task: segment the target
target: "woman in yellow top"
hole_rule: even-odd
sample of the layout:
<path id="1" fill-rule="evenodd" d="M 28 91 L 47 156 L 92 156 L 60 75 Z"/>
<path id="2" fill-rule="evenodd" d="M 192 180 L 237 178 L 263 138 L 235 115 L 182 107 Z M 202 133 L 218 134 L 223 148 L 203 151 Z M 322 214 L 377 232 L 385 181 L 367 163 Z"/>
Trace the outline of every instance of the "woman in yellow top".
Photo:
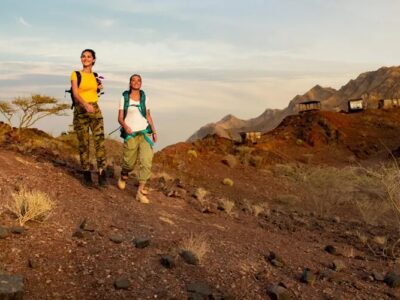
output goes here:
<path id="1" fill-rule="evenodd" d="M 71 75 L 71 81 L 72 93 L 74 101 L 74 115 L 73 124 L 79 143 L 79 147 L 80 159 L 84 177 L 84 184 L 91 187 L 93 183 L 91 176 L 89 154 L 89 137 L 90 139 L 89 128 L 92 133 L 95 146 L 98 174 L 98 180 L 99 186 L 106 186 L 105 159 L 104 132 L 103 117 L 100 109 L 98 105 L 98 89 L 102 89 L 102 86 L 91 69 L 95 63 L 96 55 L 92 49 L 84 49 L 81 54 L 82 70 L 79 72 L 80 76 L 80 81 L 75 71 Z"/>

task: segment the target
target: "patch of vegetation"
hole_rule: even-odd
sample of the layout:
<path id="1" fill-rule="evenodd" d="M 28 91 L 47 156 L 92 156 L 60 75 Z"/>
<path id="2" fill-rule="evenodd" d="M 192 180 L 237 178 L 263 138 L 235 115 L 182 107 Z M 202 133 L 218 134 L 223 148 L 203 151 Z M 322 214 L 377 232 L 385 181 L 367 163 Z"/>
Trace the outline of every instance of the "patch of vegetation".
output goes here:
<path id="1" fill-rule="evenodd" d="M 11 194 L 14 200 L 8 208 L 16 217 L 21 225 L 23 225 L 29 221 L 37 221 L 42 222 L 46 220 L 50 215 L 54 207 L 54 203 L 47 194 L 40 191 L 34 190 L 30 191 L 23 187 L 19 192 Z"/>
<path id="2" fill-rule="evenodd" d="M 200 262 L 202 261 L 205 255 L 209 250 L 209 246 L 207 237 L 205 235 L 201 234 L 197 236 L 195 236 L 192 232 L 189 237 L 185 238 L 181 243 L 181 251 L 189 251 L 196 255 Z"/>

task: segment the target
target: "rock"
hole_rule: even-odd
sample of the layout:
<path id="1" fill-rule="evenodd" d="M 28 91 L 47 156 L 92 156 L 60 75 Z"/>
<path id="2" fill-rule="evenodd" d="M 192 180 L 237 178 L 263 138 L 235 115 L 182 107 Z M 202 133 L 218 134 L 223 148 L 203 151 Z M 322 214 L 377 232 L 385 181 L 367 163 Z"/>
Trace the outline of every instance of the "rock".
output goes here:
<path id="1" fill-rule="evenodd" d="M 271 299 L 274 300 L 290 300 L 292 297 L 290 292 L 284 287 L 280 285 L 269 285 L 267 288 L 267 292 Z"/>
<path id="2" fill-rule="evenodd" d="M 88 222 L 87 218 L 84 218 L 80 224 L 79 228 L 84 231 L 94 232 L 95 230 L 95 225 L 89 222 Z"/>
<path id="3" fill-rule="evenodd" d="M 271 261 L 270 259 L 270 262 L 273 266 L 278 267 L 283 267 L 284 265 L 282 262 L 276 259 L 272 259 Z"/>
<path id="4" fill-rule="evenodd" d="M 385 276 L 382 274 L 376 271 L 373 271 L 372 276 L 375 281 L 383 281 L 385 280 Z"/>
<path id="5" fill-rule="evenodd" d="M 134 244 L 136 248 L 142 249 L 148 247 L 150 244 L 150 238 L 146 237 L 143 237 L 139 238 L 135 238 L 133 241 Z"/>
<path id="6" fill-rule="evenodd" d="M 36 259 L 32 258 L 31 258 L 29 259 L 28 260 L 28 266 L 33 269 L 36 269 L 38 267 L 38 263 Z"/>
<path id="7" fill-rule="evenodd" d="M 300 279 L 301 282 L 306 283 L 312 285 L 315 283 L 316 279 L 316 275 L 308 268 L 306 268 L 303 272 Z"/>
<path id="8" fill-rule="evenodd" d="M 332 245 L 328 245 L 323 249 L 327 252 L 333 255 L 337 255 L 337 249 Z"/>
<path id="9" fill-rule="evenodd" d="M 14 226 L 10 228 L 11 233 L 16 234 L 22 234 L 25 230 L 25 228 L 21 226 Z"/>
<path id="10" fill-rule="evenodd" d="M 23 300 L 24 288 L 23 278 L 19 276 L 8 275 L 4 274 L 0 274 L 0 299 L 9 300 Z"/>
<path id="11" fill-rule="evenodd" d="M 6 228 L 2 227 L 0 227 L 0 239 L 4 239 L 8 237 L 10 235 L 10 231 Z"/>
<path id="12" fill-rule="evenodd" d="M 112 234 L 109 236 L 109 240 L 117 244 L 119 244 L 123 242 L 124 241 L 124 237 L 122 235 L 116 234 Z"/>
<path id="13" fill-rule="evenodd" d="M 345 269 L 346 266 L 345 266 L 344 262 L 338 259 L 337 259 L 333 261 L 332 265 L 332 269 L 336 271 L 340 271 L 344 269 Z"/>
<path id="14" fill-rule="evenodd" d="M 78 238 L 82 239 L 80 238 L 84 238 L 84 236 L 83 231 L 79 228 L 77 229 L 76 229 L 72 236 L 73 237 Z"/>
<path id="15" fill-rule="evenodd" d="M 236 157 L 230 154 L 226 156 L 222 159 L 222 161 L 223 163 L 231 168 L 234 168 L 238 163 L 238 161 Z"/>
<path id="16" fill-rule="evenodd" d="M 194 299 L 192 300 L 199 299 L 215 299 L 213 295 L 213 292 L 211 288 L 207 283 L 201 282 L 196 282 L 188 284 L 187 289 L 189 293 L 189 299 Z"/>
<path id="17" fill-rule="evenodd" d="M 388 286 L 392 288 L 396 288 L 400 286 L 400 275 L 397 273 L 393 271 L 387 273 L 384 279 L 384 281 Z"/>
<path id="18" fill-rule="evenodd" d="M 196 254 L 191 251 L 185 250 L 181 252 L 180 255 L 186 263 L 193 265 L 198 265 L 199 263 L 199 259 Z"/>
<path id="19" fill-rule="evenodd" d="M 266 255 L 266 260 L 270 262 L 273 266 L 278 267 L 283 267 L 285 265 L 283 259 L 276 254 L 275 252 L 271 251 L 269 255 L 267 257 Z"/>
<path id="20" fill-rule="evenodd" d="M 118 278 L 114 281 L 114 287 L 117 289 L 128 289 L 130 285 L 130 283 L 129 278 L 125 275 Z"/>
<path id="21" fill-rule="evenodd" d="M 160 259 L 160 261 L 161 265 L 168 269 L 171 269 L 175 267 L 175 263 L 172 257 L 168 255 L 163 255 Z"/>

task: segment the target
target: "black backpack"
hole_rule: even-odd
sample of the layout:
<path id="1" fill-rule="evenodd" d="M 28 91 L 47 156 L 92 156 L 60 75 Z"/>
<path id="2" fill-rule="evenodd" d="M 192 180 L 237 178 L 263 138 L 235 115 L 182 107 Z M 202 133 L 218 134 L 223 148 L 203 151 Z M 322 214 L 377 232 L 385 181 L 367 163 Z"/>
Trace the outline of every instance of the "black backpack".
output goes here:
<path id="1" fill-rule="evenodd" d="M 72 89 L 72 85 L 68 90 L 65 90 L 65 93 L 70 93 L 71 97 L 72 104 L 71 105 L 71 109 L 73 109 L 75 105 L 75 101 L 73 97 Z M 75 71 L 77 78 L 77 85 L 79 89 L 80 84 L 82 79 L 80 71 Z M 100 83 L 99 79 L 98 78 L 98 73 L 94 72 L 93 73 L 94 75 L 98 84 Z M 105 93 L 103 92 L 101 92 L 100 89 L 97 89 L 97 94 L 98 92 L 99 96 L 103 94 Z"/>

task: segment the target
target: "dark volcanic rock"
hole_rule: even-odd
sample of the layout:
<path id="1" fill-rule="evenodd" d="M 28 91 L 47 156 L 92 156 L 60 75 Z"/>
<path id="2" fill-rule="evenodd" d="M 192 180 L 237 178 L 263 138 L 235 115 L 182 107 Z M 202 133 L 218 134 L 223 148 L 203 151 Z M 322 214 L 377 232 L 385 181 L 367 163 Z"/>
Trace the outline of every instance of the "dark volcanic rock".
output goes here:
<path id="1" fill-rule="evenodd" d="M 142 238 L 137 238 L 133 240 L 133 242 L 136 248 L 142 249 L 149 246 L 150 244 L 150 238 L 146 237 L 140 237 Z"/>
<path id="2" fill-rule="evenodd" d="M 86 219 L 86 218 L 82 220 L 79 226 L 80 229 L 85 231 L 94 232 L 95 230 L 95 226 L 94 224 L 90 222 Z"/>
<path id="3" fill-rule="evenodd" d="M 400 285 L 400 275 L 397 273 L 393 271 L 388 273 L 387 273 L 384 279 L 384 282 L 389 286 L 393 288 L 399 287 Z"/>
<path id="4" fill-rule="evenodd" d="M 337 255 L 337 249 L 332 245 L 327 245 L 324 250 L 329 253 L 333 255 Z"/>
<path id="5" fill-rule="evenodd" d="M 269 285 L 267 288 L 267 292 L 271 299 L 274 300 L 288 300 L 292 299 L 291 293 L 284 287 L 279 285 Z"/>
<path id="6" fill-rule="evenodd" d="M 186 250 L 185 250 L 181 252 L 180 255 L 186 263 L 194 265 L 198 265 L 199 263 L 199 259 L 196 254 L 190 251 Z"/>
<path id="7" fill-rule="evenodd" d="M 122 243 L 124 241 L 124 237 L 118 234 L 111 234 L 109 237 L 110 241 L 111 241 L 118 244 Z"/>
<path id="8" fill-rule="evenodd" d="M 130 282 L 128 277 L 124 275 L 118 278 L 114 281 L 114 287 L 117 289 L 128 289 L 130 285 Z"/>
<path id="9" fill-rule="evenodd" d="M 11 233 L 16 234 L 22 234 L 25 230 L 25 228 L 21 226 L 14 226 L 10 228 Z"/>
<path id="10" fill-rule="evenodd" d="M 162 266 L 163 265 L 166 268 L 170 269 L 174 267 L 175 267 L 175 263 L 172 257 L 168 255 L 164 255 L 160 258 L 160 262 Z"/>
<path id="11" fill-rule="evenodd" d="M 207 283 L 201 282 L 193 282 L 195 283 L 191 283 L 187 286 L 187 290 L 189 293 L 189 299 L 194 299 L 192 300 L 199 299 L 215 299 L 214 295 L 213 297 L 213 292 L 211 288 Z"/>
<path id="12" fill-rule="evenodd" d="M 5 275 L 7 274 L 0 274 L 0 299 L 5 300 L 23 300 L 24 288 L 23 278 L 19 276 Z"/>
<path id="13" fill-rule="evenodd" d="M 306 268 L 303 272 L 300 279 L 301 282 L 306 283 L 312 285 L 315 283 L 316 279 L 316 275 L 308 268 Z"/>
<path id="14" fill-rule="evenodd" d="M 4 239 L 8 237 L 10 235 L 10 231 L 6 228 L 2 227 L 0 227 L 0 239 Z"/>
<path id="15" fill-rule="evenodd" d="M 79 238 L 84 238 L 83 229 L 82 231 L 79 227 L 78 229 L 76 229 L 72 236 L 72 237 Z"/>
<path id="16" fill-rule="evenodd" d="M 278 267 L 283 267 L 285 265 L 283 259 L 276 254 L 275 252 L 271 251 L 269 255 L 265 257 L 267 261 L 269 261 L 273 266 Z"/>

